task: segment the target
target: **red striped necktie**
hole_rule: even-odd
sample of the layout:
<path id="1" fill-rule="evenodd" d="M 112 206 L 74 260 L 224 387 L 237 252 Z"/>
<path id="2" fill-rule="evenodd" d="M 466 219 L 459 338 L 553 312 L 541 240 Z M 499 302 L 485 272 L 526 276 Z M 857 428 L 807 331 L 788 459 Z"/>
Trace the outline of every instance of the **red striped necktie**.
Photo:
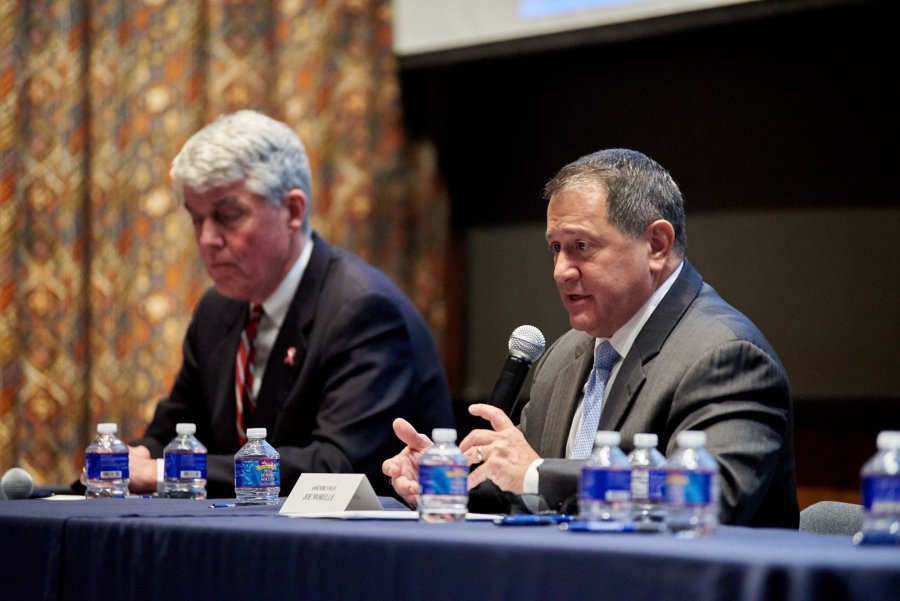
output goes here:
<path id="1" fill-rule="evenodd" d="M 255 400 L 253 392 L 254 377 L 253 368 L 255 357 L 255 340 L 259 323 L 263 313 L 262 305 L 252 305 L 246 325 L 242 333 L 240 344 L 235 359 L 235 388 L 236 410 L 236 424 L 239 443 L 242 447 L 246 442 L 245 416 L 249 417 L 255 409 Z"/>

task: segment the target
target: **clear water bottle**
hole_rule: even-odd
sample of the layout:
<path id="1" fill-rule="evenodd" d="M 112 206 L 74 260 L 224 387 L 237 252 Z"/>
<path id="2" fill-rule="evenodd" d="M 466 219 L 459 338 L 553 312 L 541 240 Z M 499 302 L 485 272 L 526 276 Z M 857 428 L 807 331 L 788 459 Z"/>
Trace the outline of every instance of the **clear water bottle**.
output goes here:
<path id="1" fill-rule="evenodd" d="M 676 438 L 677 447 L 667 462 L 666 495 L 666 518 L 668 527 L 677 537 L 690 538 L 711 535 L 718 527 L 720 495 L 719 474 L 718 465 L 714 457 L 705 449 L 706 432 L 685 430 L 679 433 Z"/>
<path id="2" fill-rule="evenodd" d="M 419 464 L 419 474 L 420 492 L 417 503 L 420 521 L 431 523 L 464 521 L 467 512 L 468 496 L 467 480 L 469 471 L 466 458 L 456 444 L 457 430 L 450 428 L 435 428 L 432 432 L 433 446 L 422 455 Z"/>
<path id="3" fill-rule="evenodd" d="M 113 423 L 100 423 L 97 427 L 97 436 L 87 447 L 85 453 L 85 472 L 86 498 L 123 498 L 128 494 L 129 476 L 129 449 L 117 436 L 117 425 Z"/>
<path id="4" fill-rule="evenodd" d="M 206 499 L 207 466 L 207 449 L 194 435 L 197 427 L 192 423 L 177 423 L 176 428 L 176 437 L 164 448 L 164 476 L 163 491 L 166 498 Z"/>
<path id="5" fill-rule="evenodd" d="M 267 432 L 266 428 L 247 428 L 247 442 L 235 455 L 234 467 L 236 503 L 241 505 L 258 504 L 272 505 L 277 504 L 280 491 L 280 453 L 266 441 Z"/>
<path id="6" fill-rule="evenodd" d="M 637 529 L 643 531 L 660 531 L 665 529 L 665 504 L 666 458 L 657 450 L 658 435 L 650 433 L 639 433 L 634 435 L 634 450 L 626 457 L 631 467 L 631 485 L 632 519 Z"/>
<path id="7" fill-rule="evenodd" d="M 863 465 L 861 471 L 863 510 L 863 521 L 861 543 L 866 544 L 900 544 L 900 431 L 881 431 L 876 440 L 878 452 Z"/>
<path id="8" fill-rule="evenodd" d="M 579 495 L 579 518 L 588 523 L 607 526 L 614 528 L 631 524 L 631 470 L 625 454 L 620 448 L 621 436 L 619 432 L 609 431 L 600 431 L 596 434 L 592 454 L 582 468 Z"/>

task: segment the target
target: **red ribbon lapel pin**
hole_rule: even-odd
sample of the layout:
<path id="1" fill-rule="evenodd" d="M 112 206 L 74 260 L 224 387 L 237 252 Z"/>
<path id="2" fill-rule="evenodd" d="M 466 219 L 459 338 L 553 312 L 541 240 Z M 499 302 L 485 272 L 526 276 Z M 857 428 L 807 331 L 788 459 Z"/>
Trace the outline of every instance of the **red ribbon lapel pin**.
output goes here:
<path id="1" fill-rule="evenodd" d="M 292 367 L 294 364 L 297 351 L 294 346 L 288 348 L 284 359 L 284 363 Z"/>

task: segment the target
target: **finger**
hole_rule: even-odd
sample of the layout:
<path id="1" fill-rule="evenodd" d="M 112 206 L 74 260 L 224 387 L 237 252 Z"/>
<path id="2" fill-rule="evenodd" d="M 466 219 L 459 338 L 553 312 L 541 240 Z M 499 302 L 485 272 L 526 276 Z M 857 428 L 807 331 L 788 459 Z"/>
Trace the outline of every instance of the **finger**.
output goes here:
<path id="1" fill-rule="evenodd" d="M 498 431 L 515 427 L 515 426 L 508 416 L 500 409 L 491 405 L 485 404 L 473 404 L 468 407 L 469 413 L 475 416 L 480 417 L 490 422 L 491 426 L 494 431 Z"/>
<path id="2" fill-rule="evenodd" d="M 399 463 L 396 458 L 392 457 L 392 458 L 385 460 L 382 465 L 382 473 L 390 478 L 396 478 L 400 470 Z"/>
<path id="3" fill-rule="evenodd" d="M 467 461 L 470 466 L 477 465 L 483 462 L 486 456 L 483 445 L 472 445 L 465 448 L 460 443 L 460 447 Z M 479 450 L 481 450 L 481 454 L 479 454 Z"/>
<path id="4" fill-rule="evenodd" d="M 141 445 L 139 446 L 129 446 L 129 452 L 132 456 L 140 458 L 150 458 L 151 456 L 149 449 L 145 446 Z"/>
<path id="5" fill-rule="evenodd" d="M 462 439 L 458 445 L 465 455 L 470 458 L 474 458 L 474 448 L 479 445 L 484 446 L 488 445 L 491 441 L 494 434 L 493 431 L 487 430 L 473 430 Z"/>
<path id="6" fill-rule="evenodd" d="M 484 464 L 469 473 L 468 477 L 467 484 L 469 490 L 473 489 L 484 481 L 488 479 L 487 473 Z"/>
<path id="7" fill-rule="evenodd" d="M 393 479 L 393 484 L 396 491 L 405 498 L 412 497 L 414 498 L 419 492 L 419 484 L 414 480 L 401 476 Z"/>
<path id="8" fill-rule="evenodd" d="M 431 447 L 432 443 L 429 437 L 416 431 L 414 427 L 409 422 L 402 418 L 396 418 L 393 423 L 393 428 L 395 433 L 400 440 L 411 449 L 415 451 L 424 451 Z"/>
<path id="9" fill-rule="evenodd" d="M 472 430 L 458 445 L 466 456 L 477 459 L 476 455 L 478 447 L 481 447 L 483 458 L 488 457 L 488 448 L 494 443 L 498 441 L 502 438 L 496 432 L 489 430 Z M 474 461 L 478 463 L 482 461 Z"/>
<path id="10" fill-rule="evenodd" d="M 417 465 L 413 464 L 410 460 L 409 456 L 404 452 L 387 460 L 383 463 L 382 470 L 387 477 L 394 481 L 400 477 L 415 479 L 413 475 L 417 474 L 418 469 Z"/>

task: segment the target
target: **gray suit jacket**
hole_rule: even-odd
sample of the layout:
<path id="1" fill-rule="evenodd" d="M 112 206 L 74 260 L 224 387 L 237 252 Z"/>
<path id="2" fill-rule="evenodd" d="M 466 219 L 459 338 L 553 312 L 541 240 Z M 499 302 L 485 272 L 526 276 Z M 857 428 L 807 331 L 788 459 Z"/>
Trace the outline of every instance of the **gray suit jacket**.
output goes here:
<path id="1" fill-rule="evenodd" d="M 658 433 L 660 450 L 668 456 L 674 449 L 676 433 L 686 429 L 706 431 L 709 450 L 716 458 L 721 470 L 722 499 L 721 518 L 723 523 L 797 528 L 799 518 L 792 444 L 792 404 L 786 374 L 775 352 L 752 322 L 722 299 L 686 260 L 680 275 L 643 328 L 623 361 L 603 407 L 599 429 L 620 431 L 624 452 L 630 452 L 634 433 Z M 572 329 L 553 343 L 536 366 L 530 400 L 523 409 L 520 426 L 526 438 L 545 460 L 539 469 L 541 494 L 553 508 L 576 499 L 581 462 L 564 459 L 566 442 L 585 380 L 592 367 L 594 337 Z"/>

